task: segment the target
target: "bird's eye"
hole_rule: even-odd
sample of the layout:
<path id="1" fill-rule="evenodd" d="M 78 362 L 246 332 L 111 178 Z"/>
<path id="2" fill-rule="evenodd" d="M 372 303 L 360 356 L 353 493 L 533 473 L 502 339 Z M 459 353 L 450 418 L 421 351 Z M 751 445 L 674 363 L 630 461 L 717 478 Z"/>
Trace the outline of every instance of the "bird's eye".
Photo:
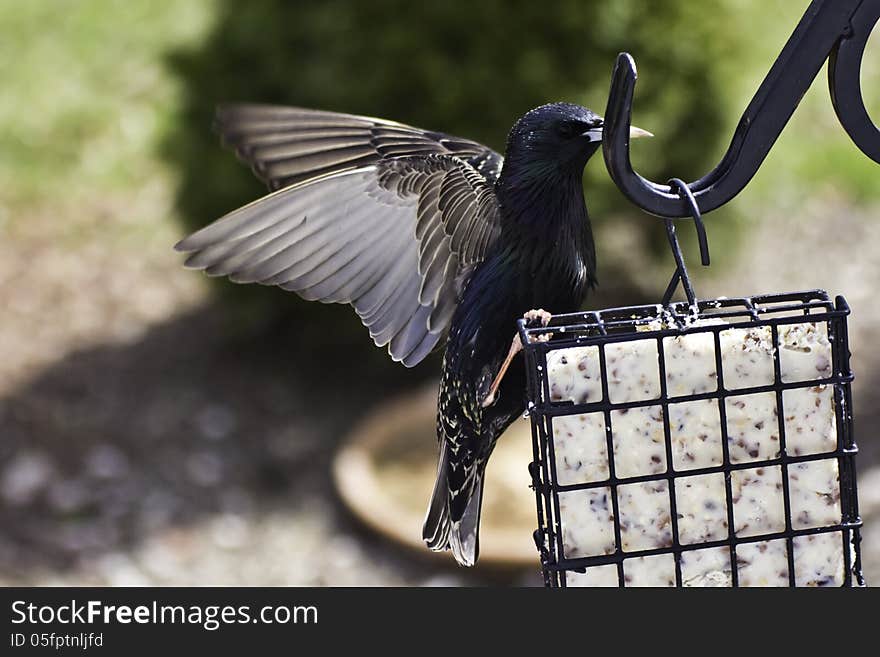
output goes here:
<path id="1" fill-rule="evenodd" d="M 575 133 L 575 127 L 569 122 L 564 122 L 558 124 L 556 128 L 559 136 L 567 139 L 573 137 Z"/>

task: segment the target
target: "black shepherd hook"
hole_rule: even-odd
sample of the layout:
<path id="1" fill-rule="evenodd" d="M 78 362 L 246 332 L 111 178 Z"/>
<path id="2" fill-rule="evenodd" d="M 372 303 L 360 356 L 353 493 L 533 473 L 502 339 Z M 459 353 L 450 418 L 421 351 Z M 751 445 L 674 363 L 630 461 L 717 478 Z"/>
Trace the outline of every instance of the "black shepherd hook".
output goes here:
<path id="1" fill-rule="evenodd" d="M 860 69 L 866 43 L 873 27 L 880 17 L 880 0 L 813 0 L 741 118 L 726 154 L 713 170 L 687 186 L 703 214 L 720 207 L 738 194 L 755 174 L 825 61 L 829 59 L 829 82 L 833 105 L 841 123 L 853 141 L 867 155 L 880 164 L 880 131 L 870 118 L 865 108 L 860 85 Z M 646 180 L 632 169 L 629 151 L 629 135 L 634 87 L 637 75 L 634 61 L 628 53 L 621 53 L 616 62 L 605 118 L 603 141 L 604 158 L 612 179 L 627 198 L 648 213 L 664 218 L 680 218 L 692 215 L 690 200 L 669 186 Z"/>

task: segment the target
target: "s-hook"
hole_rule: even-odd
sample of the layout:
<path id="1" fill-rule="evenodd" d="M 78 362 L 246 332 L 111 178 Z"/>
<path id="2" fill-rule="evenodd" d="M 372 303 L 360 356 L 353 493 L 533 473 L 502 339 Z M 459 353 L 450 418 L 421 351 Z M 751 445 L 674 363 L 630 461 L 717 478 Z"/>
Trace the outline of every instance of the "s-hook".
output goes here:
<path id="1" fill-rule="evenodd" d="M 676 265 L 675 271 L 662 299 L 662 306 L 668 306 L 680 280 L 689 304 L 693 308 L 696 304 L 696 296 L 686 268 L 681 250 L 676 234 L 673 218 L 665 218 L 667 235 Z M 688 206 L 696 228 L 698 239 L 702 266 L 710 266 L 710 260 L 707 237 L 700 210 L 693 194 L 685 182 L 678 178 L 674 178 L 669 181 L 670 188 L 677 190 L 683 200 Z"/>
<path id="2" fill-rule="evenodd" d="M 825 61 L 829 59 L 829 82 L 832 101 L 839 120 L 853 141 L 867 155 L 880 164 L 880 130 L 871 120 L 865 107 L 860 84 L 860 69 L 866 43 L 873 27 L 880 17 L 880 0 L 813 0 L 742 116 L 726 154 L 714 169 L 688 187 L 703 213 L 716 209 L 736 196 L 754 176 Z M 620 53 L 615 65 L 605 118 L 603 148 L 605 162 L 612 179 L 626 197 L 646 212 L 664 218 L 690 217 L 691 209 L 688 198 L 677 193 L 673 187 L 647 180 L 632 169 L 629 151 L 629 134 L 634 86 L 637 77 L 635 64 L 629 53 Z"/>

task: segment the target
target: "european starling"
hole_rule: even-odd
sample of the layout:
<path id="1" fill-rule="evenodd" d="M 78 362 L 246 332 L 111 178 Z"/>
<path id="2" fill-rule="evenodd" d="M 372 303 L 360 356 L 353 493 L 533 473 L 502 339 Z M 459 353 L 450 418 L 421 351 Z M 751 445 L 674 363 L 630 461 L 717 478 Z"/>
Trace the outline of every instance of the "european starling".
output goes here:
<path id="1" fill-rule="evenodd" d="M 538 305 L 557 313 L 575 311 L 596 281 L 595 248 L 583 196 L 582 175 L 585 164 L 600 144 L 603 120 L 587 108 L 567 103 L 553 103 L 531 110 L 516 122 L 508 137 L 505 157 L 477 142 L 381 119 L 296 108 L 250 105 L 223 106 L 217 112 L 217 126 L 223 138 L 274 192 L 229 214 L 178 243 L 176 249 L 190 253 L 185 266 L 243 283 L 275 285 L 313 301 L 352 304 L 377 346 L 386 346 L 391 357 L 409 367 L 421 362 L 439 343 L 446 341 L 436 423 L 440 453 L 437 477 L 422 536 L 431 550 L 451 549 L 460 565 L 474 565 L 478 556 L 478 535 L 485 466 L 498 437 L 525 409 L 525 370 L 521 359 L 514 359 L 503 379 L 499 376 L 517 320 Z M 649 134 L 634 128 L 632 137 Z M 501 383 L 488 395 L 496 377 Z"/>

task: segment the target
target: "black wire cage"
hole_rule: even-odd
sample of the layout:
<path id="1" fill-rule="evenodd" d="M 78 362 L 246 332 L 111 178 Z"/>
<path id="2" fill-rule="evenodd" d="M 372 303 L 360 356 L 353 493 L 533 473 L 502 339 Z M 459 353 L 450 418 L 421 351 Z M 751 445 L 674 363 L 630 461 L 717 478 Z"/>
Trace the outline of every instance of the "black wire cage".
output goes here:
<path id="1" fill-rule="evenodd" d="M 553 316 L 548 326 L 532 327 L 520 320 L 519 333 L 526 352 L 534 459 L 529 468 L 536 496 L 538 527 L 534 535 L 546 586 L 598 585 L 864 586 L 860 555 L 860 530 L 854 458 L 857 450 L 853 435 L 850 356 L 847 333 L 848 305 L 842 296 L 833 300 L 822 290 L 804 292 L 659 304 Z M 704 385 L 682 389 L 683 367 L 702 367 Z M 637 382 L 635 394 L 620 394 L 626 377 Z M 627 463 L 625 458 L 641 452 L 644 464 Z M 819 442 L 812 428 L 818 422 L 824 426 Z M 643 370 L 621 373 L 638 360 Z M 801 357 L 812 359 L 807 369 L 796 365 Z M 697 404 L 703 426 L 684 426 L 696 421 Z M 817 473 L 832 484 L 815 485 Z M 808 333 L 812 342 L 796 341 Z M 763 367 L 766 375 L 751 376 Z"/>

